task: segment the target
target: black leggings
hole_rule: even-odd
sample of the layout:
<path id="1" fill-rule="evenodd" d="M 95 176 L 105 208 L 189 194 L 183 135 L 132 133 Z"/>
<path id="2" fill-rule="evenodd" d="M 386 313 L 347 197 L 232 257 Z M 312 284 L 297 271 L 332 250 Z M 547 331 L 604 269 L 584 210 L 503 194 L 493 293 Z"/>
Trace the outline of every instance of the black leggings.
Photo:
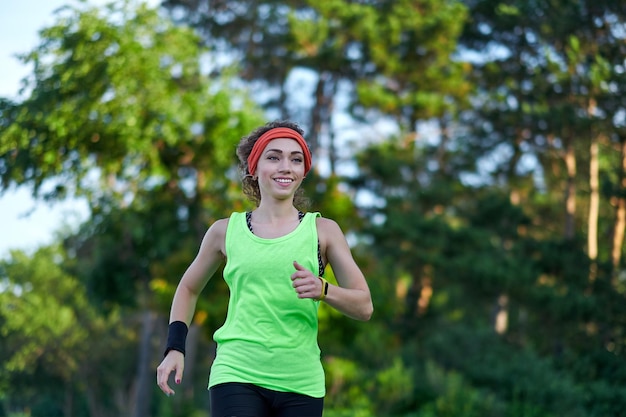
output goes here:
<path id="1" fill-rule="evenodd" d="M 226 383 L 213 386 L 209 389 L 210 399 L 210 417 L 322 417 L 324 398 L 317 398 L 295 393 L 275 391 L 246 383 Z"/>

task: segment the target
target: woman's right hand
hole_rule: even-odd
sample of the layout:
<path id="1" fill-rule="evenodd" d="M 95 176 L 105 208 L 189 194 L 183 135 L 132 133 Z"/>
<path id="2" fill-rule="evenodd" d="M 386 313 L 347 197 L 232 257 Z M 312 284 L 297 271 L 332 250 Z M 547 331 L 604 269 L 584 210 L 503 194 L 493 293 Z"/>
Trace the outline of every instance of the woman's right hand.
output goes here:
<path id="1" fill-rule="evenodd" d="M 169 377 L 172 372 L 175 372 L 175 376 L 174 380 L 176 384 L 180 384 L 182 381 L 184 366 L 184 353 L 174 350 L 170 350 L 157 368 L 157 384 L 164 393 L 168 396 L 174 395 L 175 391 L 169 386 L 168 381 Z"/>

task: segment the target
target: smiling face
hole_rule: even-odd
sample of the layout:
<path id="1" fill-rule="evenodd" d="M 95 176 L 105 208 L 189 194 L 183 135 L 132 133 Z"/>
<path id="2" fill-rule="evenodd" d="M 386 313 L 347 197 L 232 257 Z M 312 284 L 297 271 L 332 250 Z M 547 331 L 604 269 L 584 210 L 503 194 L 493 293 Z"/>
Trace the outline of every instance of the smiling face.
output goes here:
<path id="1" fill-rule="evenodd" d="M 284 138 L 278 138 L 270 141 L 264 149 L 258 162 L 256 173 L 258 176 L 258 182 L 262 198 L 270 196 L 279 199 L 292 198 L 304 178 L 305 167 L 303 150 L 296 140 Z"/>

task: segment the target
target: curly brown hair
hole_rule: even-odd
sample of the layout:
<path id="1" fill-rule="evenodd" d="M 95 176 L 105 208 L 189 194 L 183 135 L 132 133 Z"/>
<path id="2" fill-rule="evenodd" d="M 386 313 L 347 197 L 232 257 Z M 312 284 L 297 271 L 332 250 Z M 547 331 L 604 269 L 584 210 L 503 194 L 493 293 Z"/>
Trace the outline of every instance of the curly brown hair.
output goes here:
<path id="1" fill-rule="evenodd" d="M 280 127 L 288 128 L 297 132 L 301 135 L 304 135 L 304 131 L 294 122 L 290 121 L 277 121 L 269 122 L 255 129 L 249 134 L 241 139 L 237 147 L 236 153 L 239 159 L 239 165 L 242 175 L 242 189 L 244 194 L 258 207 L 260 203 L 261 199 L 260 189 L 257 180 L 252 177 L 249 172 L 247 159 L 251 152 L 255 143 L 263 134 L 272 129 Z M 294 197 L 294 206 L 302 211 L 309 206 L 309 201 L 304 195 L 302 188 L 298 188 Z"/>

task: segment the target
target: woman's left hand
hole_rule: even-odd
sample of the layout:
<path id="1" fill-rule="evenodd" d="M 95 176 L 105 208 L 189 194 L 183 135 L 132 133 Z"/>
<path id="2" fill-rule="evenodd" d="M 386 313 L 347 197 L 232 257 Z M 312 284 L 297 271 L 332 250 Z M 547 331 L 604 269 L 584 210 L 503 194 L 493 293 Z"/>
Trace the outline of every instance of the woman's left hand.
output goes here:
<path id="1" fill-rule="evenodd" d="M 296 271 L 291 276 L 292 281 L 299 298 L 305 298 L 320 299 L 322 295 L 323 285 L 321 280 L 309 270 L 305 268 L 296 261 L 294 261 L 293 264 Z"/>

